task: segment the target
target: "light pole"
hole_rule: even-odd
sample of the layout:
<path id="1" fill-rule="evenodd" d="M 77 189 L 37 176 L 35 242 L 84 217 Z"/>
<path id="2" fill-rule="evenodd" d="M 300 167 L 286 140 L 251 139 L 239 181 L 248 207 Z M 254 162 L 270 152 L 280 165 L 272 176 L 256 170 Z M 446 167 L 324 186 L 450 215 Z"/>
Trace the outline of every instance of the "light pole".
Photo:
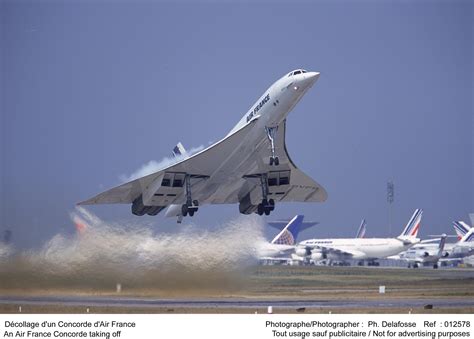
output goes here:
<path id="1" fill-rule="evenodd" d="M 389 205 L 388 213 L 389 215 L 389 234 L 391 237 L 392 219 L 392 205 L 394 201 L 394 184 L 392 179 L 389 179 L 387 183 L 387 201 Z"/>

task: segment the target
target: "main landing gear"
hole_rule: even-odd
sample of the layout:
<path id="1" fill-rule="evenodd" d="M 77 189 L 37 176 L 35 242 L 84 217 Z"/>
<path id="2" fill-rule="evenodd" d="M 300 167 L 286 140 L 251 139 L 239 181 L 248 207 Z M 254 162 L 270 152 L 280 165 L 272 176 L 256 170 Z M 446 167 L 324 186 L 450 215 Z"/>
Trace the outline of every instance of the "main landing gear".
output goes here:
<path id="1" fill-rule="evenodd" d="M 186 199 L 186 203 L 182 205 L 181 210 L 182 216 L 185 216 L 184 217 L 188 215 L 192 217 L 198 210 L 198 208 L 199 204 L 197 200 L 192 200 L 191 187 L 191 180 L 190 182 L 191 176 L 186 174 L 185 179 L 185 187 Z"/>
<path id="2" fill-rule="evenodd" d="M 269 164 L 271 166 L 273 165 L 278 166 L 279 164 L 279 160 L 278 156 L 275 156 L 275 148 L 274 141 L 278 128 L 278 126 L 274 127 L 265 127 L 265 129 L 266 133 L 271 145 L 271 154 Z"/>
<path id="3" fill-rule="evenodd" d="M 260 215 L 266 214 L 267 216 L 270 215 L 271 211 L 273 211 L 275 207 L 275 203 L 273 199 L 268 200 L 264 199 L 263 199 L 261 203 L 257 205 L 257 213 Z"/>
<path id="4" fill-rule="evenodd" d="M 272 198 L 268 200 L 268 186 L 267 175 L 263 173 L 260 177 L 260 182 L 262 190 L 262 201 L 261 203 L 257 205 L 257 214 L 262 215 L 264 214 L 268 216 L 275 208 L 275 202 Z"/>

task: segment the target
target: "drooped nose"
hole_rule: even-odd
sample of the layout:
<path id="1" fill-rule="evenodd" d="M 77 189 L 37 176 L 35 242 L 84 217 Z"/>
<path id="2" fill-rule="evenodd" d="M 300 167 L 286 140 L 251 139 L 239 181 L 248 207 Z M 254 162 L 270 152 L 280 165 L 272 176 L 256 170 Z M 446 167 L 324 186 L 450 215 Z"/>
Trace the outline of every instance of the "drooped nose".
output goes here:
<path id="1" fill-rule="evenodd" d="M 305 73 L 305 80 L 306 80 L 312 85 L 319 79 L 320 73 L 321 72 L 309 72 Z"/>

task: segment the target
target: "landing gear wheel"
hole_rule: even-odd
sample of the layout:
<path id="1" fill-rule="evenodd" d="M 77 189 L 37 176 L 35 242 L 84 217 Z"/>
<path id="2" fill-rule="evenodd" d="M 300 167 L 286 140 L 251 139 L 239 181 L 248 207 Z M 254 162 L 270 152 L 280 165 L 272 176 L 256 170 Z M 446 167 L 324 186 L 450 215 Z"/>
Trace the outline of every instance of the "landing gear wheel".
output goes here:
<path id="1" fill-rule="evenodd" d="M 190 217 L 194 216 L 195 211 L 194 210 L 190 210 L 189 212 L 189 216 L 192 216 Z"/>
<path id="2" fill-rule="evenodd" d="M 185 216 L 183 217 L 187 216 L 188 212 L 188 207 L 185 203 L 184 205 L 183 203 L 181 211 L 183 216 Z"/>
<path id="3" fill-rule="evenodd" d="M 270 211 L 273 211 L 275 208 L 275 201 L 272 199 L 269 200 L 269 205 L 271 206 L 270 209 Z"/>
<path id="4" fill-rule="evenodd" d="M 274 162 L 274 158 L 271 156 L 270 158 L 269 165 L 272 166 Z"/>
<path id="5" fill-rule="evenodd" d="M 268 208 L 264 208 L 264 212 L 266 216 L 270 215 L 271 210 Z"/>
<path id="6" fill-rule="evenodd" d="M 438 265 L 436 264 L 434 264 L 433 267 L 433 269 L 438 269 Z"/>
<path id="7" fill-rule="evenodd" d="M 258 216 L 259 214 L 260 216 L 263 215 L 264 211 L 264 207 L 263 204 L 258 204 L 257 209 Z"/>
<path id="8" fill-rule="evenodd" d="M 193 206 L 199 206 L 199 202 L 197 200 L 193 200 Z"/>
<path id="9" fill-rule="evenodd" d="M 275 166 L 279 166 L 279 157 L 277 156 L 275 157 L 274 158 L 274 164 Z"/>

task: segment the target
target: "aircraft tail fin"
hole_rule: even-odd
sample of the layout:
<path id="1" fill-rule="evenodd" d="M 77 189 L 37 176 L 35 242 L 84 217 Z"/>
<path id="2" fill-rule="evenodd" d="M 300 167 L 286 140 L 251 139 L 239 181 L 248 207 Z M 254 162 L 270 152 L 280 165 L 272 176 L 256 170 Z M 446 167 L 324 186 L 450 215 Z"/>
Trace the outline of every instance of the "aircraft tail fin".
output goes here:
<path id="1" fill-rule="evenodd" d="M 424 211 L 420 209 L 416 209 L 413 214 L 403 231 L 400 235 L 400 237 L 412 237 L 416 238 L 421 224 L 422 215 Z"/>
<path id="2" fill-rule="evenodd" d="M 472 227 L 464 236 L 459 242 L 459 243 L 472 242 L 474 241 L 474 227 Z"/>
<path id="3" fill-rule="evenodd" d="M 361 223 L 358 230 L 355 238 L 363 238 L 365 237 L 366 229 L 366 220 L 364 219 L 362 219 Z"/>
<path id="4" fill-rule="evenodd" d="M 438 253 L 438 257 L 441 257 L 445 246 L 446 242 L 447 235 L 446 234 L 442 234 L 439 242 Z"/>
<path id="5" fill-rule="evenodd" d="M 172 153 L 174 157 L 182 156 L 186 156 L 187 155 L 187 151 L 186 150 L 182 144 L 183 143 L 179 142 L 178 143 L 173 149 Z"/>
<path id="6" fill-rule="evenodd" d="M 302 221 L 304 217 L 305 216 L 301 215 L 301 222 L 298 224 L 292 227 L 292 233 L 296 241 L 299 233 L 300 232 L 313 226 L 318 224 L 318 222 L 314 222 L 312 221 L 310 222 L 306 221 L 304 222 Z M 268 221 L 267 224 L 272 227 L 276 228 L 281 231 L 282 230 L 286 227 L 287 227 L 289 223 L 291 223 L 294 218 L 298 216 L 297 214 L 296 216 L 291 219 L 283 220 L 272 221 Z"/>
<path id="7" fill-rule="evenodd" d="M 452 224 L 458 237 L 458 241 L 462 239 L 469 231 L 471 227 L 466 224 L 465 222 L 461 221 L 453 221 Z"/>
<path id="8" fill-rule="evenodd" d="M 280 232 L 270 243 L 274 244 L 295 245 L 297 236 L 300 230 L 300 227 L 304 219 L 304 215 L 297 215 L 291 219 L 288 223 Z"/>

